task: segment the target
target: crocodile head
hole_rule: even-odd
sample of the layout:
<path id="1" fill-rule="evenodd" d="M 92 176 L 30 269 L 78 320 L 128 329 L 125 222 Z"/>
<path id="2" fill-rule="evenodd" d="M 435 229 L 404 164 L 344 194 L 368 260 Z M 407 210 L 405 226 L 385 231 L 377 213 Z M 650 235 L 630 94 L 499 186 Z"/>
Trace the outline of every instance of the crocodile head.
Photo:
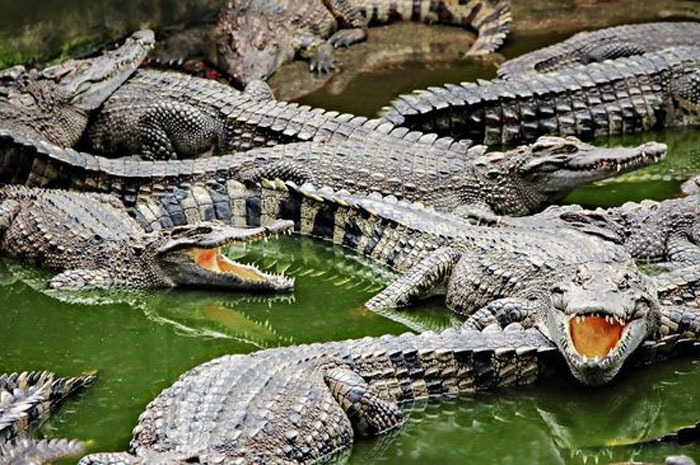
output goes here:
<path id="1" fill-rule="evenodd" d="M 40 70 L 26 70 L 22 67 L 16 67 L 0 72 L 0 104 L 7 118 L 5 124 L 11 124 L 10 129 L 17 129 L 12 126 L 14 120 L 20 120 L 32 130 L 32 134 L 41 136 L 56 144 L 64 146 L 72 146 L 81 135 L 87 123 L 87 113 L 97 108 L 120 86 L 133 74 L 154 44 L 154 36 L 151 31 L 145 30 L 134 33 L 121 47 L 92 58 L 71 60 Z M 0 124 L 4 120 L 0 114 Z"/>
<path id="2" fill-rule="evenodd" d="M 222 253 L 222 249 L 231 245 L 266 239 L 270 236 L 290 232 L 293 227 L 293 222 L 280 220 L 267 227 L 242 229 L 211 223 L 178 227 L 155 241 L 150 249 L 153 255 L 151 263 L 155 263 L 153 273 L 169 285 L 203 287 L 220 287 L 248 291 L 283 291 L 291 289 L 295 279 L 280 275 L 264 273 L 252 265 L 244 265 L 229 259 Z"/>
<path id="3" fill-rule="evenodd" d="M 123 45 L 114 50 L 108 51 L 96 57 L 76 60 L 72 59 L 38 72 L 36 79 L 45 81 L 58 88 L 73 106 L 87 112 L 97 108 L 118 88 L 131 76 L 154 45 L 155 41 L 153 32 L 149 30 L 135 32 Z"/>
<path id="4" fill-rule="evenodd" d="M 648 279 L 638 271 L 631 259 L 622 264 L 589 263 L 580 265 L 574 274 L 561 278 L 551 289 L 551 304 L 546 311 L 546 316 L 539 321 L 538 326 L 558 346 L 575 378 L 586 385 L 599 385 L 609 382 L 618 372 L 627 358 L 656 327 L 660 317 L 660 309 L 655 290 Z"/>
<path id="5" fill-rule="evenodd" d="M 496 213 L 508 215 L 526 215 L 560 199 L 577 186 L 603 179 L 657 162 L 665 156 L 666 145 L 658 143 L 649 143 L 633 148 L 612 148 L 596 147 L 582 142 L 576 138 L 542 137 L 533 144 L 522 146 L 506 153 L 494 152 L 479 157 L 475 163 L 478 177 L 483 180 L 479 185 L 485 194 L 481 196 Z"/>
<path id="6" fill-rule="evenodd" d="M 254 14 L 243 14 L 230 7 L 225 8 L 216 29 L 217 65 L 237 82 L 243 84 L 256 80 L 266 80 L 284 63 L 292 60 L 295 55 L 295 50 L 283 25 L 274 23 L 264 15 Z"/>

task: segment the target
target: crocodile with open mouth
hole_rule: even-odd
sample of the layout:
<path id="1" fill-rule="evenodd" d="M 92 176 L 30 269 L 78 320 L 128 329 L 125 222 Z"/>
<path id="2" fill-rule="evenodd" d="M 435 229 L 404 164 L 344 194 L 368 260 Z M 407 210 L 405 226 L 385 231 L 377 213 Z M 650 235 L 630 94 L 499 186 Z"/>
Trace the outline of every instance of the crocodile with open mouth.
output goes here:
<path id="1" fill-rule="evenodd" d="M 447 291 L 448 305 L 472 314 L 461 328 L 415 335 L 389 336 L 267 350 L 248 355 L 224 356 L 191 369 L 153 401 L 139 418 L 128 453 L 93 453 L 82 459 L 81 465 L 168 463 L 272 463 L 309 464 L 330 458 L 350 446 L 355 435 L 378 435 L 398 427 L 405 420 L 400 406 L 421 399 L 444 399 L 468 392 L 532 383 L 563 360 L 578 381 L 592 386 L 609 382 L 637 349 L 674 334 L 686 336 L 700 324 L 687 325 L 687 315 L 698 315 L 693 308 L 680 305 L 691 275 L 695 281 L 689 286 L 696 290 L 700 274 L 698 269 L 685 269 L 682 287 L 672 285 L 680 274 L 651 278 L 642 276 L 622 248 L 571 230 L 525 231 L 475 227 L 455 218 L 392 199 L 364 196 L 267 180 L 260 185 L 226 184 L 232 224 L 247 225 L 264 224 L 282 216 L 294 220 L 298 231 L 351 248 L 407 272 L 371 302 L 369 306 L 408 302 L 407 298 Z M 152 213 L 181 218 L 179 202 L 190 194 L 180 190 L 163 196 L 143 197 L 134 210 L 138 219 L 154 218 L 151 226 L 157 229 L 160 222 Z M 206 208 L 205 191 L 221 194 L 223 186 L 208 185 L 197 191 L 195 204 L 201 201 L 200 216 Z M 479 332 L 483 314 L 493 317 L 488 327 Z M 659 304 L 670 300 L 670 309 Z"/>
<path id="2" fill-rule="evenodd" d="M 118 48 L 93 58 L 71 60 L 40 70 L 28 70 L 19 66 L 0 71 L 0 128 L 6 129 L 63 146 L 73 146 L 81 136 L 88 122 L 88 112 L 95 110 L 133 74 L 154 44 L 154 35 L 149 29 L 135 33 Z"/>
<path id="3" fill-rule="evenodd" d="M 103 288 L 125 286 L 145 288 L 187 286 L 216 287 L 256 291 L 284 291 L 293 287 L 293 281 L 283 276 L 264 273 L 251 265 L 242 265 L 226 258 L 221 249 L 231 244 L 254 241 L 289 230 L 292 224 L 284 221 L 276 222 L 266 227 L 242 230 L 212 222 L 178 227 L 167 232 L 145 233 L 132 218 L 128 216 L 119 200 L 109 195 L 75 193 L 53 190 L 29 189 L 19 186 L 10 186 L 0 189 L 0 250 L 12 257 L 59 272 L 49 283 L 50 287 L 62 289 Z"/>

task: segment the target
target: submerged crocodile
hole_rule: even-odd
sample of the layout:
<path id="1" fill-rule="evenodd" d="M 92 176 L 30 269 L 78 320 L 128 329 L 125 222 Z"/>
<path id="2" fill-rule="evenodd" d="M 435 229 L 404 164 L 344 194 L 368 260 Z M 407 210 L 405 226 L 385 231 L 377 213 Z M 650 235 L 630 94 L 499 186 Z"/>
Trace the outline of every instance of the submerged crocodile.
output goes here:
<path id="1" fill-rule="evenodd" d="M 700 41 L 700 22 L 660 22 L 620 26 L 576 34 L 567 40 L 548 47 L 537 50 L 507 61 L 499 67 L 498 77 L 506 79 L 565 70 L 574 66 L 639 55 L 652 52 L 657 52 L 669 47 L 697 45 Z"/>
<path id="2" fill-rule="evenodd" d="M 94 382 L 95 376 L 89 375 L 67 378 L 60 378 L 49 372 L 36 372 L 8 373 L 0 375 L 0 464 L 26 464 L 39 465 L 52 462 L 67 456 L 80 455 L 84 451 L 82 443 L 72 440 L 42 440 L 38 441 L 25 437 L 26 429 L 32 424 L 39 422 L 48 412 L 56 409 L 67 397 L 75 394 Z"/>
<path id="3" fill-rule="evenodd" d="M 441 136 L 464 138 L 489 145 L 509 145 L 532 140 L 541 135 L 574 135 L 583 139 L 674 126 L 695 126 L 700 124 L 700 47 L 676 47 L 653 53 L 599 63 L 593 63 L 539 76 L 524 76 L 516 79 L 434 87 L 399 97 L 385 113 L 384 120 L 414 130 L 434 132 Z"/>
<path id="4" fill-rule="evenodd" d="M 187 179 L 231 180 L 244 182 L 278 178 L 302 184 L 306 182 L 359 192 L 375 192 L 424 203 L 440 210 L 462 211 L 475 206 L 501 214 L 520 215 L 532 213 L 561 198 L 572 189 L 582 184 L 610 177 L 657 161 L 665 156 L 666 145 L 649 142 L 635 148 L 598 148 L 571 138 L 542 138 L 535 143 L 504 153 L 498 152 L 483 154 L 484 147 L 474 147 L 462 155 L 399 140 L 390 145 L 370 140 L 356 141 L 290 143 L 212 158 L 152 163 L 133 159 L 106 159 L 10 135 L 0 130 L 0 182 L 46 187 L 57 187 L 115 193 L 128 203 L 132 204 L 139 190 L 152 191 L 180 185 Z"/>
<path id="5" fill-rule="evenodd" d="M 122 46 L 94 58 L 67 61 L 40 71 L 26 70 L 20 66 L 0 71 L 0 128 L 65 146 L 73 146 L 81 136 L 88 122 L 88 112 L 96 109 L 134 72 L 154 44 L 154 34 L 150 31 L 139 31 L 126 40 Z"/>
<path id="6" fill-rule="evenodd" d="M 197 224 L 175 228 L 168 232 L 146 233 L 123 211 L 123 206 L 115 197 L 99 194 L 85 194 L 11 186 L 0 189 L 0 250 L 6 254 L 60 273 L 49 282 L 50 287 L 61 289 L 104 288 L 123 286 L 146 288 L 186 286 L 202 286 L 252 290 L 278 291 L 290 289 L 294 281 L 281 276 L 261 272 L 254 267 L 236 263 L 223 255 L 220 248 L 236 243 L 253 241 L 287 230 L 291 225 L 287 222 L 276 222 L 268 227 L 242 230 L 214 223 Z"/>
<path id="7" fill-rule="evenodd" d="M 402 0 L 391 2 L 371 0 L 240 0 L 228 4 L 222 11 L 215 30 L 218 65 L 238 82 L 247 83 L 253 80 L 269 78 L 282 64 L 300 56 L 309 59 L 311 71 L 329 72 L 334 70 L 333 48 L 347 46 L 366 39 L 368 26 L 404 20 L 472 27 L 478 31 L 479 36 L 466 55 L 473 56 L 489 54 L 499 48 L 508 33 L 511 20 L 510 0 L 476 0 L 431 2 L 427 0 Z"/>

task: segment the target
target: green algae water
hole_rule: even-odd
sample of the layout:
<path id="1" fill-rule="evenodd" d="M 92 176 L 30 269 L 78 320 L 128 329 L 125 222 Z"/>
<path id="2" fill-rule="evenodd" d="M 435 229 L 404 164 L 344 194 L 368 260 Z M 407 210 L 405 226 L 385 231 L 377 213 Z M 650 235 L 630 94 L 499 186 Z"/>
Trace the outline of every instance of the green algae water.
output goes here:
<path id="1" fill-rule="evenodd" d="M 0 264 L 0 371 L 50 369 L 64 376 L 98 370 L 99 380 L 83 394 L 70 401 L 35 432 L 38 437 L 65 437 L 86 440 L 89 451 L 126 449 L 137 419 L 147 403 L 188 369 L 218 356 L 280 346 L 440 329 L 459 323 L 435 300 L 411 310 L 378 315 L 363 309 L 363 303 L 386 285 L 392 274 L 341 250 L 307 238 L 284 238 L 229 253 L 255 262 L 267 270 L 286 273 L 297 278 L 294 293 L 271 297 L 197 291 L 180 291 L 69 296 L 51 295 L 41 289 L 42 276 L 8 261 Z M 626 371 L 611 385 L 594 389 L 583 388 L 563 374 L 532 386 L 469 396 L 445 403 L 413 405 L 405 427 L 388 437 L 358 440 L 348 460 L 349 464 L 540 464 L 598 464 L 632 460 L 659 462 L 668 454 L 683 453 L 700 460 L 700 445 L 629 445 L 700 420 L 700 362 L 688 358 Z M 178 22 L 193 2 L 130 0 L 134 17 L 123 18 L 123 10 L 108 2 L 50 2 L 32 0 L 21 5 L 0 0 L 3 11 L 16 12 L 0 18 L 0 60 L 8 63 L 60 56 L 87 42 L 95 43 L 119 36 L 140 25 Z M 456 61 L 426 64 L 414 61 L 388 70 L 367 68 L 339 86 L 322 87 L 297 98 L 302 103 L 372 116 L 392 98 L 415 88 L 494 76 L 493 63 Z M 662 163 L 572 192 L 564 201 L 589 207 L 610 206 L 650 198 L 659 200 L 678 196 L 681 182 L 700 172 L 700 131 L 677 130 L 596 141 L 603 145 L 631 145 L 654 139 L 669 144 L 669 156 Z M 611 23 L 593 8 L 578 8 L 572 0 L 519 3 L 514 38 L 502 54 L 511 57 L 566 36 L 562 31 Z M 523 16 L 528 5 L 538 5 L 574 22 L 594 17 L 593 22 L 554 28 L 546 17 Z M 625 12 L 639 21 L 645 16 L 640 11 L 674 3 L 649 1 Z M 530 22 L 555 34 L 530 34 L 523 30 Z M 606 5 L 607 13 L 630 4 L 623 0 Z M 84 27 L 78 22 L 86 21 L 94 26 Z M 41 18 L 54 13 L 50 21 Z"/>

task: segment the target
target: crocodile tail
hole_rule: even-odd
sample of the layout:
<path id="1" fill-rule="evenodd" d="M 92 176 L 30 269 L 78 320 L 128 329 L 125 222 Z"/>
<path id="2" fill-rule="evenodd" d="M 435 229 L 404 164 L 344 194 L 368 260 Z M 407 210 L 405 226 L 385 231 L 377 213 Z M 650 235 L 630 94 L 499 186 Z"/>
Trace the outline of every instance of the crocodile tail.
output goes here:
<path id="1" fill-rule="evenodd" d="M 57 439 L 36 441 L 32 440 L 24 439 L 23 440 L 12 442 L 5 445 L 0 445 L 0 462 L 4 465 L 39 465 L 53 462 L 62 458 L 77 456 L 83 453 L 84 447 L 81 442 L 75 440 Z"/>
<path id="2" fill-rule="evenodd" d="M 493 53 L 501 47 L 510 31 L 512 21 L 511 0 L 484 0 L 481 2 L 483 6 L 472 22 L 473 27 L 478 30 L 478 37 L 470 49 L 466 54 L 468 56 L 479 56 Z"/>
<path id="3" fill-rule="evenodd" d="M 67 378 L 56 378 L 52 372 L 29 372 L 5 374 L 0 375 L 0 439 L 10 440 L 27 428 L 28 425 L 59 405 L 66 397 L 73 394 L 92 383 L 96 377 L 91 375 Z"/>

